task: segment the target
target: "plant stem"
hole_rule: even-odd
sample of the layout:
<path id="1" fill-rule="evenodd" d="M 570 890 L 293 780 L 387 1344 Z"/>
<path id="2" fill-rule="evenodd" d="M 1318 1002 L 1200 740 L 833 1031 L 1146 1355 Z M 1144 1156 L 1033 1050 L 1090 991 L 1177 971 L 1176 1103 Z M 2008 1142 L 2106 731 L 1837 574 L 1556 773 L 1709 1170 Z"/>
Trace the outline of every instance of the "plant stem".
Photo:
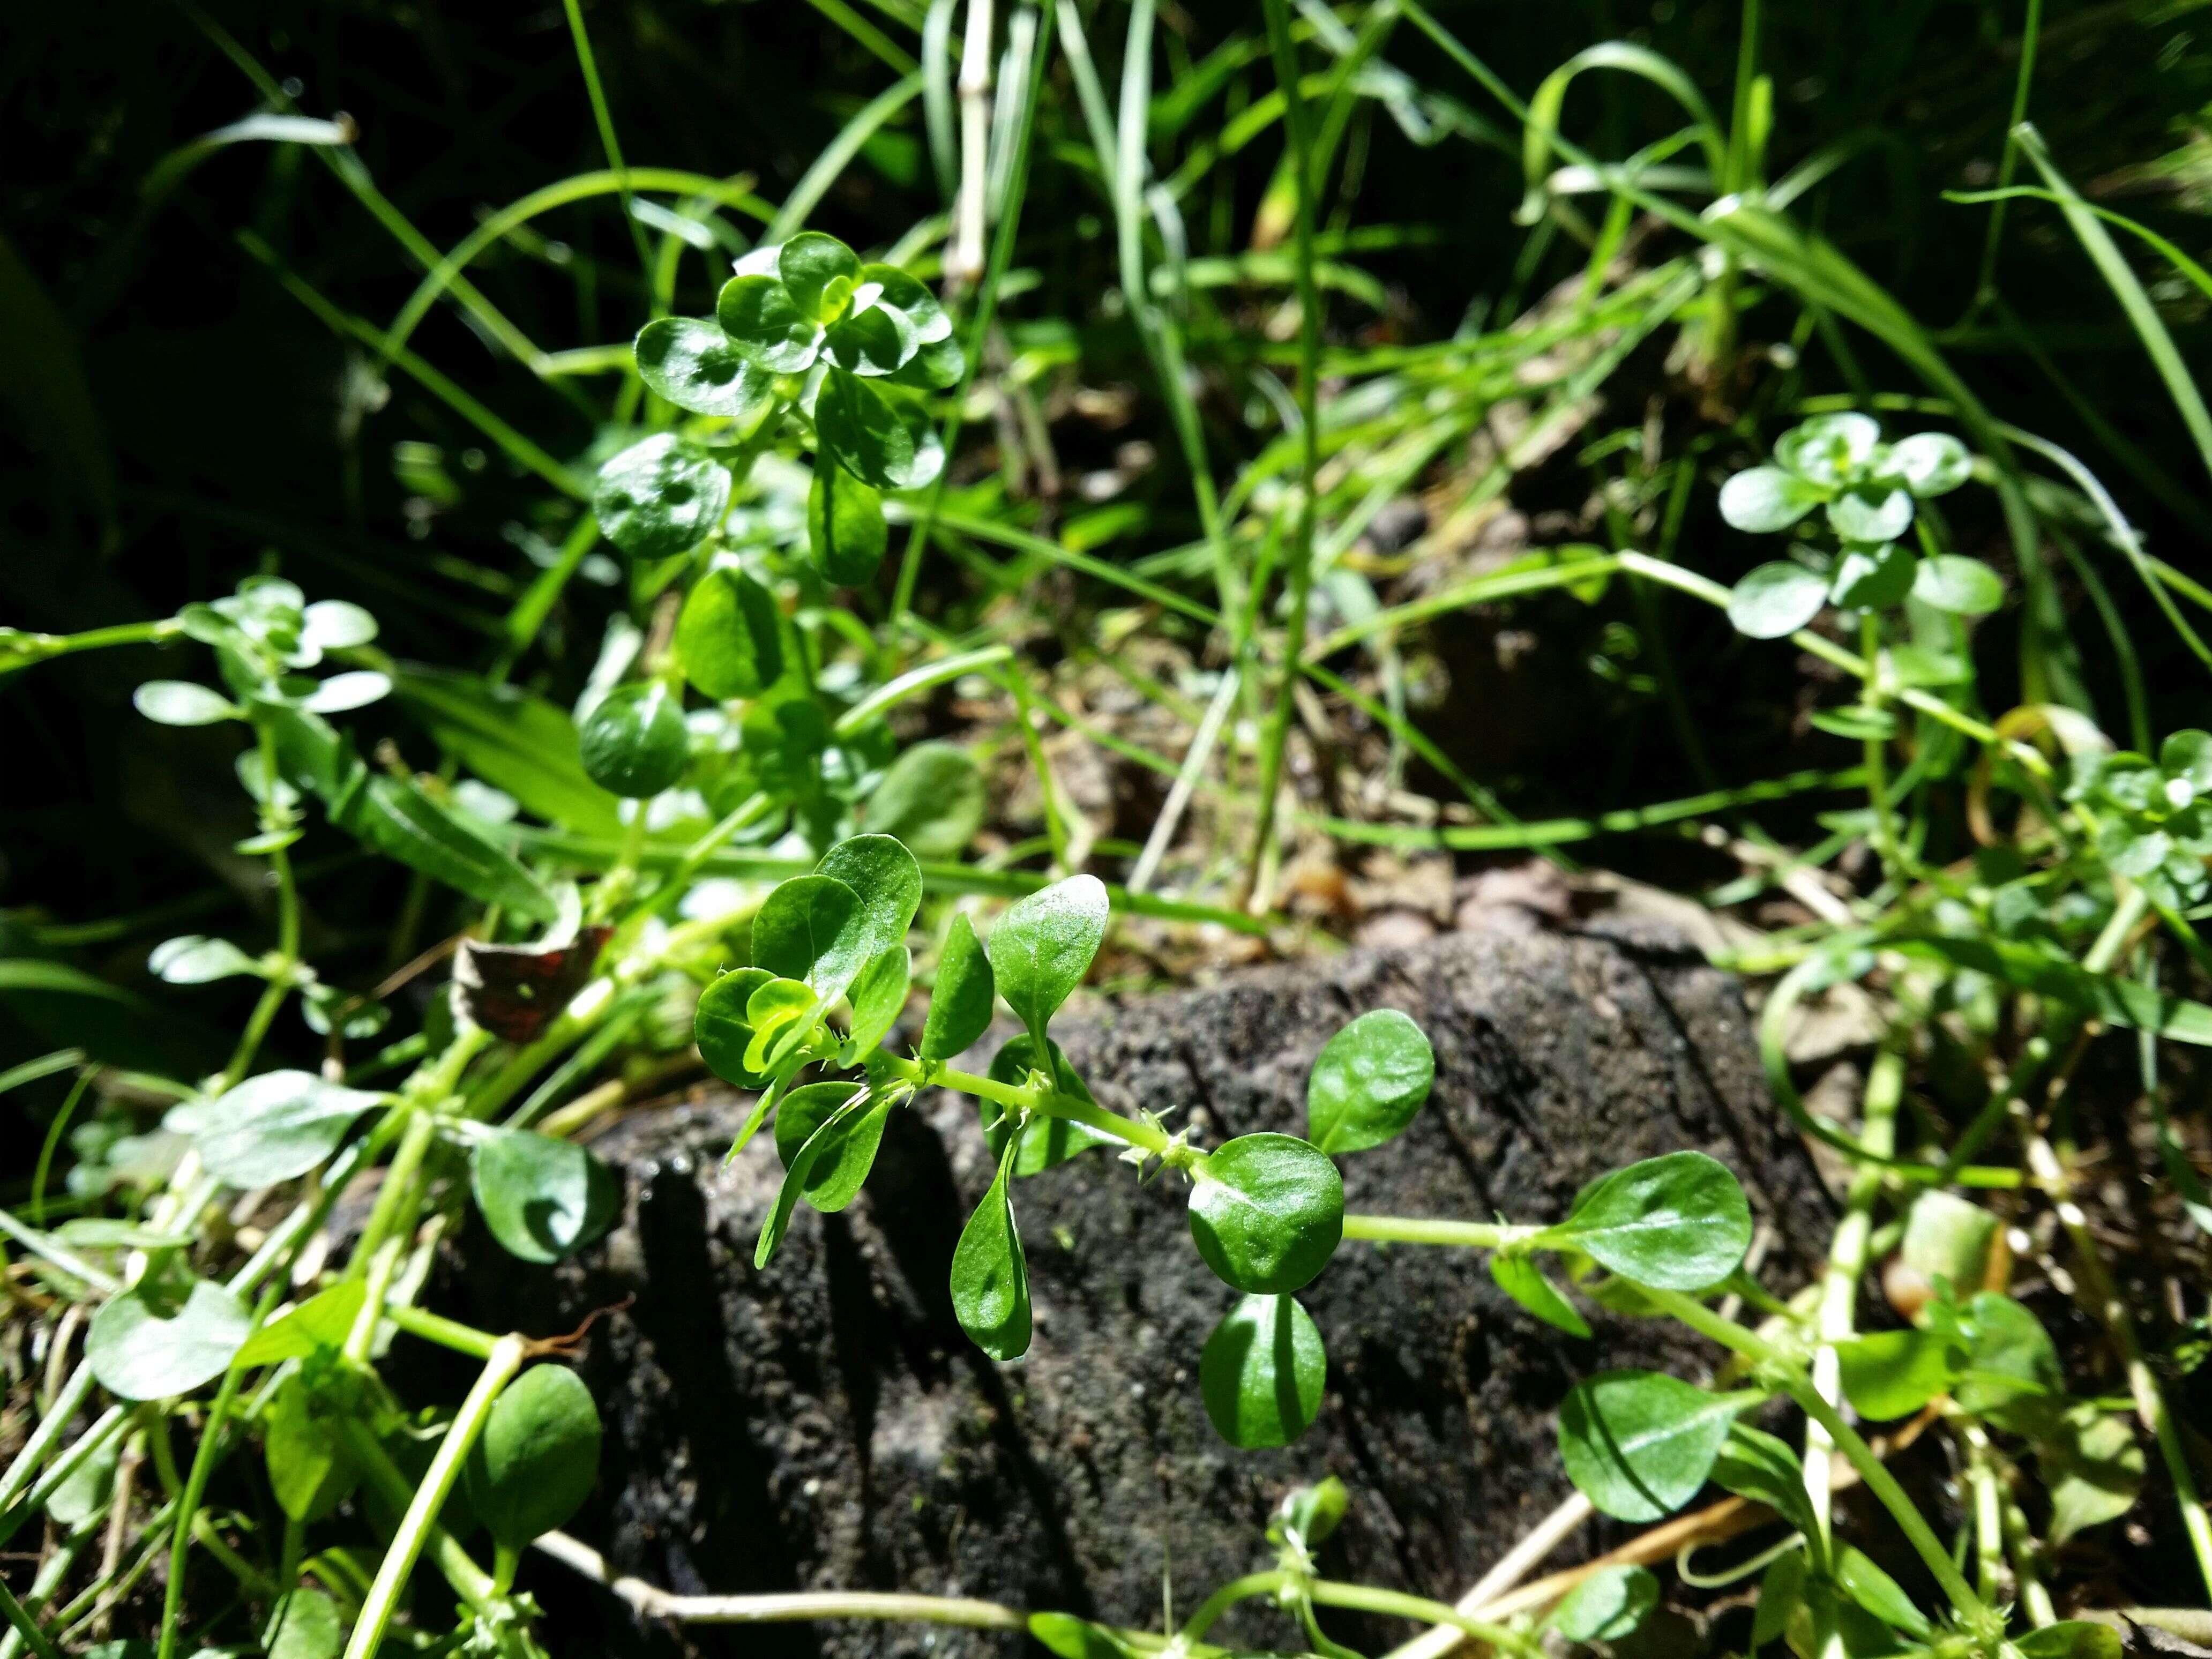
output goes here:
<path id="1" fill-rule="evenodd" d="M 1840 1399 L 1840 1360 L 1836 1345 L 1855 1334 L 1857 1287 L 1868 1267 L 1874 1207 L 1883 1188 L 1882 1164 L 1870 1162 L 1856 1170 L 1847 1193 L 1845 1213 L 1833 1235 L 1815 1321 L 1820 1341 L 1811 1363 L 1812 1386 L 1832 1405 Z M 1905 1082 L 1905 1058 L 1902 1045 L 1893 1038 L 1875 1055 L 1863 1095 L 1860 1145 L 1875 1158 L 1886 1160 L 1894 1154 L 1896 1115 Z M 1832 1543 L 1831 1499 L 1832 1445 L 1821 1424 L 1808 1419 L 1805 1432 L 1804 1476 L 1824 1554 Z"/>
<path id="2" fill-rule="evenodd" d="M 391 1303 L 384 1310 L 384 1317 L 397 1328 L 416 1336 L 480 1359 L 489 1360 L 500 1340 L 490 1334 L 454 1320 L 401 1303 Z"/>
<path id="3" fill-rule="evenodd" d="M 436 1136 L 437 1121 L 431 1110 L 417 1109 L 411 1110 L 391 1164 L 386 1168 L 374 1202 L 353 1256 L 349 1272 L 372 1275 L 379 1253 L 397 1228 L 420 1167 Z"/>
<path id="4" fill-rule="evenodd" d="M 1978 1630 L 1988 1626 L 1994 1615 L 1967 1581 L 1911 1500 L 1873 1450 L 1809 1380 L 1798 1358 L 1769 1340 L 1721 1316 L 1686 1293 L 1642 1287 L 1647 1299 L 1686 1326 L 1761 1367 L 1771 1382 L 1824 1428 L 1831 1443 L 1856 1468 L 1868 1488 L 1888 1510 L 1954 1607 Z"/>
<path id="5" fill-rule="evenodd" d="M 607 1589 L 643 1618 L 683 1624 L 740 1625 L 846 1619 L 914 1622 L 959 1627 L 1025 1631 L 1030 1621 L 1021 1611 L 979 1599 L 890 1593 L 830 1591 L 719 1595 L 674 1594 L 634 1577 L 613 1572 L 599 1552 L 562 1532 L 541 1534 L 532 1547 Z"/>
<path id="6" fill-rule="evenodd" d="M 1372 1242 L 1466 1247 L 1494 1250 L 1536 1236 L 1545 1230 L 1534 1225 L 1473 1223 L 1456 1220 L 1348 1213 L 1343 1217 L 1343 1238 Z"/>
<path id="7" fill-rule="evenodd" d="M 1491 1646 L 1509 1651 L 1528 1652 L 1534 1644 L 1522 1634 L 1467 1615 L 1452 1605 L 1392 1590 L 1316 1579 L 1306 1587 L 1312 1600 L 1319 1604 L 1388 1614 L 1429 1624 L 1451 1626 Z"/>
<path id="8" fill-rule="evenodd" d="M 222 1435 L 244 1375 L 244 1369 L 234 1364 L 226 1370 L 204 1423 L 199 1442 L 179 1504 L 171 1543 L 157 1659 L 173 1659 L 179 1632 L 185 1578 L 185 1564 L 196 1519 L 219 1455 Z M 258 1329 L 276 1304 L 283 1287 L 281 1281 L 265 1290 L 252 1319 L 248 1333 Z"/>
<path id="9" fill-rule="evenodd" d="M 360 1418 L 339 1419 L 337 1431 L 348 1455 L 393 1517 L 405 1514 L 416 1490 Z M 459 1599 L 474 1609 L 483 1610 L 491 1605 L 493 1580 L 442 1527 L 433 1524 L 428 1530 L 427 1547 L 435 1564 Z"/>
<path id="10" fill-rule="evenodd" d="M 617 175 L 623 216 L 631 235 L 649 293 L 653 286 L 653 265 L 642 227 L 634 210 L 630 177 L 617 136 L 579 0 L 563 0 L 578 60 L 604 151 L 611 169 Z"/>
<path id="11" fill-rule="evenodd" d="M 893 1074 L 916 1085 L 935 1084 L 991 1101 L 1011 1111 L 1030 1110 L 1077 1121 L 1152 1154 L 1163 1153 L 1171 1146 L 1173 1138 L 1152 1126 L 1117 1115 L 1072 1095 L 1053 1089 L 1035 1090 L 946 1067 L 937 1070 L 886 1054 L 878 1058 Z"/>
<path id="12" fill-rule="evenodd" d="M 33 1616 L 3 1582 L 0 1580 L 0 1614 L 40 1659 L 62 1659 L 59 1651 Z"/>
<path id="13" fill-rule="evenodd" d="M 345 1659 L 368 1659 L 376 1652 L 400 1595 L 433 1528 L 436 1517 L 501 1391 L 522 1366 L 526 1344 L 519 1335 L 501 1337 L 447 1431 L 403 1516 L 368 1592 L 345 1651 Z"/>
<path id="14" fill-rule="evenodd" d="M 48 1467 L 45 1473 L 20 1499 L 0 1513 L 0 1545 L 5 1545 L 24 1525 L 39 1516 L 55 1492 L 106 1441 L 121 1430 L 132 1413 L 120 1404 L 112 1406 Z"/>
<path id="15" fill-rule="evenodd" d="M 1291 1574 L 1277 1570 L 1245 1575 L 1218 1587 L 1183 1621 L 1177 1639 L 1185 1645 L 1202 1640 L 1212 1626 L 1237 1602 L 1261 1595 L 1272 1595 L 1291 1582 Z"/>
<path id="16" fill-rule="evenodd" d="M 1295 189 L 1294 261 L 1299 317 L 1300 382 L 1297 395 L 1300 425 L 1300 483 L 1290 552 L 1289 608 L 1274 702 L 1261 750 L 1256 823 L 1243 881 L 1248 902 L 1260 896 L 1263 871 L 1268 864 L 1278 807 L 1281 769 L 1306 636 L 1314 560 L 1314 526 L 1319 465 L 1320 294 L 1314 270 L 1312 147 L 1285 0 L 1266 0 L 1265 11 L 1276 77 L 1282 91 Z"/>
<path id="17" fill-rule="evenodd" d="M 2005 1548 L 2003 1528 L 2003 1499 L 1992 1443 L 1978 1425 L 1969 1420 L 1958 1425 L 1966 1451 L 1968 1485 L 1973 1498 L 1977 1591 L 1993 1604 L 2002 1599 Z"/>
<path id="18" fill-rule="evenodd" d="M 2212 1590 L 2212 1516 L 2208 1514 L 2179 1427 L 2173 1418 L 2157 1375 L 2146 1359 L 2127 1304 L 2112 1280 L 2085 1212 L 2071 1196 L 2071 1180 L 2051 1145 L 2042 1134 L 2030 1133 L 2026 1149 L 2030 1172 L 2051 1193 L 2060 1224 L 2073 1245 L 2077 1272 L 2086 1299 L 2104 1323 L 2121 1356 L 2138 1419 L 2154 1438 L 2168 1473 L 2196 1565 L 2208 1590 Z"/>

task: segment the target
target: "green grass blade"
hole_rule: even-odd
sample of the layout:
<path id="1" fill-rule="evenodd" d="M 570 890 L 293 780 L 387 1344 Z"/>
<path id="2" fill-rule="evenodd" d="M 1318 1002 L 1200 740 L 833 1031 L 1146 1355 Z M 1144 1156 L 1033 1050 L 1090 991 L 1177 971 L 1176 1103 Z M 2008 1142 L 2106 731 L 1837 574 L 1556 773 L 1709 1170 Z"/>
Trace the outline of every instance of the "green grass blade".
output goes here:
<path id="1" fill-rule="evenodd" d="M 2021 147 L 2057 198 L 2069 224 L 2118 301 L 2176 405 L 2207 469 L 2212 474 L 2212 411 L 2208 411 L 2204 399 L 2157 310 L 2100 220 L 2054 164 L 2044 143 L 2031 124 L 2022 124 L 2014 134 Z"/>

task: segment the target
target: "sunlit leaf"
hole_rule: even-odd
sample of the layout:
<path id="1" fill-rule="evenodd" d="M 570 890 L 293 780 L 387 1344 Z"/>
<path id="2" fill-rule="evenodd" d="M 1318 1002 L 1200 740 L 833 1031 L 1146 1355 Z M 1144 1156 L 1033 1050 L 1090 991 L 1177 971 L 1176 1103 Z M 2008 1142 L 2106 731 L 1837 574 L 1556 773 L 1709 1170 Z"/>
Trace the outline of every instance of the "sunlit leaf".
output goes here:
<path id="1" fill-rule="evenodd" d="M 992 1358 L 1003 1362 L 1018 1358 L 1027 1352 L 1031 1340 L 1031 1307 L 1024 1255 L 1012 1207 L 1010 1182 L 1020 1139 L 1018 1132 L 1000 1158 L 993 1184 L 965 1225 L 955 1249 L 951 1270 L 951 1291 L 957 1318 L 973 1342 Z"/>
<path id="2" fill-rule="evenodd" d="M 1206 1340 L 1200 1358 L 1200 1389 L 1208 1419 L 1224 1440 L 1243 1449 L 1285 1446 L 1299 1437 L 1316 1416 L 1323 1397 L 1327 1365 L 1322 1335 L 1309 1314 L 1289 1295 L 1247 1295 L 1231 1309 Z"/>
<path id="3" fill-rule="evenodd" d="M 774 394 L 771 374 L 751 362 L 716 324 L 690 319 L 665 317 L 647 324 L 637 337 L 635 349 L 639 374 L 651 391 L 678 407 L 696 414 L 748 421 L 762 410 Z"/>
<path id="4" fill-rule="evenodd" d="M 1188 1210 L 1191 1234 L 1203 1260 L 1225 1283 L 1252 1294 L 1279 1294 L 1301 1289 L 1324 1268 L 1342 1238 L 1342 1182 L 1334 1162 L 1310 1143 L 1283 1134 L 1261 1133 L 1236 1138 L 1214 1151 L 1194 1170 Z"/>
<path id="5" fill-rule="evenodd" d="M 603 532 L 625 551 L 641 560 L 673 556 L 696 545 L 719 526 L 730 498 L 732 487 L 729 470 L 708 453 L 665 432 L 646 439 L 609 460 L 599 471 L 592 507 Z"/>
<path id="6" fill-rule="evenodd" d="M 1574 1485 L 1602 1512 L 1625 1521 L 1657 1521 L 1685 1506 L 1704 1486 L 1742 1402 L 1660 1373 L 1625 1370 L 1604 1372 L 1577 1383 L 1561 1403 L 1558 1437 L 1563 1462 Z"/>
<path id="7" fill-rule="evenodd" d="M 471 1505 L 499 1545 L 518 1550 L 570 1519 L 588 1494 L 597 1473 L 603 1430 L 588 1386 L 568 1366 L 553 1364 L 533 1366 L 516 1377 L 495 1399 L 464 1468 Z"/>

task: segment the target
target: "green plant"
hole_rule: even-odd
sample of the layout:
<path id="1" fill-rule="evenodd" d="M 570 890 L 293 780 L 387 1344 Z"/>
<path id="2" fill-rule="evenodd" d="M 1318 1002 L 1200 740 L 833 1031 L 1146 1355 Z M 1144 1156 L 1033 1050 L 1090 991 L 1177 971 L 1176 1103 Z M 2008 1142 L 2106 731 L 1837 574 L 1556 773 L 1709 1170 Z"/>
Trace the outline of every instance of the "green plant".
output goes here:
<path id="1" fill-rule="evenodd" d="M 67 1011 L 42 1050 L 0 1073 L 52 1108 L 24 1201 L 0 1216 L 30 1322 L 85 1359 L 25 1381 L 27 1439 L 0 1478 L 0 1536 L 50 1531 L 0 1651 L 76 1650 L 163 1563 L 161 1653 L 428 1647 L 527 1655 L 550 1644 L 515 1573 L 569 1519 L 596 1462 L 597 1416 L 556 1343 L 471 1329 L 416 1306 L 432 1255 L 469 1218 L 530 1266 L 585 1248 L 614 1198 L 605 1166 L 569 1137 L 696 1061 L 757 1095 L 787 1178 L 758 1243 L 764 1261 L 805 1206 L 836 1211 L 861 1193 L 891 1116 L 928 1087 L 975 1099 L 993 1176 L 950 1264 L 952 1304 L 976 1346 L 1011 1360 L 1031 1340 L 1022 1183 L 1100 1148 L 1185 1186 L 1199 1261 L 1228 1287 L 1182 1406 L 1239 1447 L 1292 1443 L 1325 1407 L 1325 1333 L 1297 1299 L 1346 1242 L 1484 1251 L 1493 1281 L 1532 1317 L 1588 1338 L 1591 1313 L 1674 1318 L 1723 1356 L 1714 1384 L 1604 1369 L 1560 1411 L 1561 1461 L 1588 1503 L 1629 1525 L 1675 1513 L 1711 1482 L 1765 1507 L 1751 1645 L 1806 1656 L 2109 1659 L 2118 1638 L 2059 1612 L 2085 1593 L 2063 1552 L 2136 1504 L 2156 1449 L 2171 1514 L 2211 1589 L 2212 1536 L 2174 1381 L 2194 1340 L 2124 1279 L 2109 1216 L 2091 1213 L 2098 1133 L 2154 1151 L 2186 1263 L 2212 1203 L 2173 1109 L 2193 1103 L 2176 1048 L 2212 1044 L 2212 1006 L 2194 1000 L 2212 836 L 2207 738 L 2154 738 L 2176 693 L 2099 560 L 2112 555 L 2187 652 L 2212 662 L 2185 611 L 2212 594 L 2150 551 L 2204 513 L 2167 472 L 2212 453 L 2203 401 L 2169 325 L 2212 287 L 2173 235 L 2089 204 L 2054 158 L 2140 185 L 2127 141 L 2027 124 L 2043 7 L 1976 12 L 1976 50 L 1910 19 L 1785 74 L 1820 21 L 1681 8 L 1647 40 L 1531 39 L 1558 67 L 1526 99 L 1413 0 L 1343 8 L 1271 1 L 1214 39 L 1203 18 L 1134 6 L 817 2 L 872 82 L 779 204 L 755 180 L 629 165 L 579 0 L 567 0 L 603 167 L 550 183 L 440 250 L 372 178 L 351 118 L 313 118 L 244 42 L 185 9 L 263 101 L 128 179 L 129 222 L 55 297 L 0 244 L 7 404 L 44 449 L 21 538 L 22 587 L 137 559 L 163 572 L 137 611 L 71 633 L 0 629 L 0 673 L 146 647 L 164 654 L 136 708 L 147 720 L 234 739 L 252 817 L 207 859 L 220 874 L 118 915 L 78 915 L 79 893 L 5 917 L 4 1007 Z M 1466 1218 L 1345 1214 L 1339 1158 L 1389 1144 L 1416 1119 L 1436 1070 L 1403 1015 L 1352 1020 L 1316 1057 L 1304 1135 L 1256 1134 L 1208 1147 L 1104 1109 L 1051 1036 L 1115 913 L 1302 940 L 1277 908 L 1292 849 L 1377 844 L 1417 854 L 1544 849 L 1687 830 L 1742 872 L 1705 895 L 1748 933 L 1726 959 L 1778 977 L 1760 1023 L 1770 1079 L 1792 1129 L 1847 1161 L 1842 1214 L 1824 1273 L 1784 1296 L 1745 1266 L 1751 1224 L 1726 1170 L 1690 1152 L 1618 1170 L 1563 1216 Z M 96 323 L 164 202 L 219 154 L 278 156 L 236 246 L 343 346 L 343 535 L 118 471 L 68 325 Z M 1630 1635 L 1661 1595 L 1641 1570 L 1590 1574 L 1547 1614 L 1497 1617 L 1322 1577 L 1315 1553 L 1346 1510 L 1341 1487 L 1291 1493 L 1270 1530 L 1271 1561 L 1157 1635 L 961 1600 L 823 1592 L 723 1609 L 735 1617 L 884 1617 L 1024 1628 L 1068 1659 L 1216 1652 L 1207 1634 L 1247 1598 L 1271 1599 L 1328 1656 L 1329 1607 L 1438 1623 L 1497 1650 Z M 1625 776 L 1680 763 L 1698 793 L 1640 807 L 1580 753 L 1480 765 L 1438 716 L 1430 622 L 1479 606 L 1592 645 Z M 1922 258 L 1860 157 L 1921 149 L 1953 163 L 1996 147 L 1995 201 L 1966 322 L 1931 327 L 1947 262 Z M 1786 639 L 1825 677 L 1803 686 L 1812 732 L 1856 745 L 1849 768 L 1778 761 L 1724 784 L 1711 740 L 1747 711 L 1728 638 Z M 2135 1426 L 2008 1291 L 2007 1239 L 2047 1217 Z M 1881 1026 L 1852 1118 L 1812 1109 L 1788 1029 L 1808 1000 L 1865 992 Z M 1053 728 L 1109 750 L 1167 792 L 1141 848 L 1087 821 L 1055 773 Z M 1519 200 L 1518 241 L 1465 213 L 1393 223 L 1375 181 L 1496 151 L 1492 206 Z M 2004 204 L 2054 204 L 2142 346 L 2132 378 L 2052 259 L 2002 235 Z M 395 388 L 410 544 L 355 550 L 360 433 Z M 409 263 L 387 327 L 330 296 L 378 293 L 392 270 L 289 216 L 320 166 Z M 1888 1476 L 1863 1423 L 1925 1424 L 1955 1460 L 1958 1515 L 1919 1512 Z M 1054 408 L 1145 383 L 1115 467 L 1059 481 Z M 1942 1607 L 1932 1615 L 1839 1528 L 1839 1480 L 1860 1478 L 1919 1557 Z M 541 403 L 496 410 L 433 363 L 419 331 L 442 305 Z M 389 1341 L 441 1344 L 481 1368 L 453 1407 L 407 1408 L 377 1357 Z M 1522 482 L 1530 509 L 1587 495 L 1577 529 L 1463 570 L 1458 560 Z M 2075 421 L 2167 518 L 2140 532 L 2088 465 L 2016 422 Z M 2138 1042 L 2143 1111 L 2103 1111 L 2083 1057 L 2101 1030 Z M 178 609 L 166 515 L 221 526 L 220 577 Z M 313 891 L 335 872 L 393 900 L 371 928 L 319 916 Z M 351 1243 L 317 1267 L 337 1195 L 372 1170 L 379 1194 Z M 1108 729 L 1086 673 L 1188 733 Z M 985 783 L 1012 757 L 1035 777 L 1035 818 L 1016 826 Z M 1409 550 L 1370 538 L 1389 506 L 1419 491 L 1432 532 Z M 2145 387 L 2172 401 L 2186 443 L 2114 422 Z M 1586 76 L 1616 77 L 1600 131 L 1621 158 L 1572 136 Z M 782 151 L 819 112 L 743 87 Z M 618 207 L 613 261 L 548 216 Z M 1005 1003 L 1020 1025 L 981 1074 L 955 1069 Z M 1704 530 L 1790 536 L 1730 587 L 1732 544 Z M 418 1008 L 404 991 L 450 934 L 453 987 Z M 73 247 L 69 190 L 10 199 Z M 1712 459 L 1776 431 L 1771 464 L 1714 483 Z M 218 1509 L 226 1480 L 266 1482 L 270 1522 Z M 1821 83 L 1887 83 L 1821 129 Z M 1859 360 L 1869 340 L 1925 394 L 1885 393 Z M 2080 18 L 2063 19 L 2088 122 L 2097 98 Z M 917 1040 L 887 1048 L 919 976 L 933 988 Z M 2131 748 L 2108 738 L 2090 683 L 2119 690 Z M 151 261 L 149 316 L 197 302 Z M 805 228 L 826 206 L 879 259 Z M 907 222 L 909 185 L 939 183 L 945 212 Z M 234 1030 L 188 1017 L 244 985 Z M 2198 159 L 2153 170 L 2185 204 Z M 1865 793 L 1800 823 L 1802 797 Z"/>

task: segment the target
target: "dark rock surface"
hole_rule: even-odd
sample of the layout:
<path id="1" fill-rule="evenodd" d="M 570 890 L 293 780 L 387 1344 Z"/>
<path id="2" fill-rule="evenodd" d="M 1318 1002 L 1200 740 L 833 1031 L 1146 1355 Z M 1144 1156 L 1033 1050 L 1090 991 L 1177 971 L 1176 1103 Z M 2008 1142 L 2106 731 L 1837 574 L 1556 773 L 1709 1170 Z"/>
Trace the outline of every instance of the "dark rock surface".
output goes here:
<path id="1" fill-rule="evenodd" d="M 1266 1559 L 1265 1517 L 1289 1486 L 1334 1472 L 1354 1490 L 1352 1510 L 1324 1562 L 1331 1574 L 1451 1598 L 1569 1492 L 1553 1444 L 1553 1410 L 1574 1378 L 1610 1365 L 1649 1364 L 1699 1376 L 1708 1356 L 1670 1328 L 1597 1315 L 1595 1341 L 1568 1339 L 1514 1308 L 1468 1252 L 1348 1243 L 1304 1297 L 1329 1346 L 1328 1399 L 1316 1427 L 1290 1449 L 1238 1454 L 1216 1439 L 1197 1397 L 1198 1352 L 1231 1297 L 1190 1248 L 1180 1180 L 1148 1182 L 1102 1151 L 1023 1182 L 1017 1194 L 1038 1322 L 1027 1361 L 995 1366 L 962 1339 L 945 1286 L 955 1239 L 990 1175 L 969 1103 L 943 1096 L 897 1115 L 862 1197 L 834 1218 L 804 1210 L 768 1270 L 751 1267 L 753 1240 L 781 1177 L 768 1134 L 723 1169 L 738 1101 L 636 1114 L 595 1143 L 626 1179 L 623 1217 L 610 1237 L 555 1273 L 518 1273 L 489 1245 L 466 1253 L 448 1294 L 477 1323 L 549 1334 L 629 1296 L 629 1309 L 595 1327 L 582 1368 L 600 1401 L 609 1437 L 601 1488 L 572 1527 L 625 1571 L 683 1593 L 843 1588 L 957 1593 L 1158 1627 L 1163 1571 L 1171 1567 L 1178 1609 Z M 1343 1159 L 1348 1210 L 1462 1218 L 1554 1218 L 1585 1181 L 1632 1160 L 1687 1146 L 1734 1167 L 1773 1235 L 1764 1269 L 1771 1285 L 1797 1285 L 1828 1228 L 1829 1202 L 1765 1097 L 1737 988 L 1674 939 L 1622 926 L 1572 933 L 1487 929 L 1064 1017 L 1054 1030 L 1104 1105 L 1181 1110 L 1200 1143 L 1302 1126 L 1304 1077 L 1317 1046 L 1352 1015 L 1386 1004 L 1407 1009 L 1429 1030 L 1439 1062 L 1432 1101 L 1398 1142 Z M 641 1629 L 616 1601 L 540 1560 L 528 1577 L 555 1616 L 556 1651 L 864 1656 L 1013 1650 L 1012 1638 L 901 1625 Z M 1252 1643 L 1303 1645 L 1270 1610 L 1257 1606 L 1223 1628 Z M 1345 1629 L 1377 1643 L 1405 1631 Z"/>

